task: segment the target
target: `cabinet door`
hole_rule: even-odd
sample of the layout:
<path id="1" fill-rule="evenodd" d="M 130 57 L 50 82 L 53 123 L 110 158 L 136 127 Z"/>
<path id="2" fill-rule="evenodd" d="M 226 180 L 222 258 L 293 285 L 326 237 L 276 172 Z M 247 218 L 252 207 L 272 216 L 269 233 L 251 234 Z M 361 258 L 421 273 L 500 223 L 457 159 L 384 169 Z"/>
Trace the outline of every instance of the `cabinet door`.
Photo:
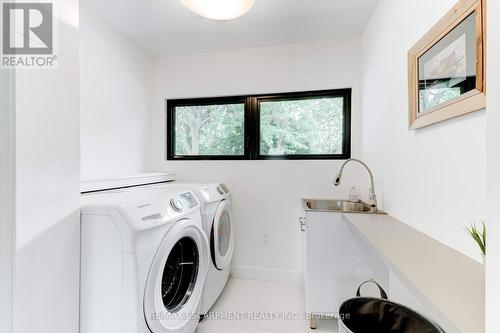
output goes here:
<path id="1" fill-rule="evenodd" d="M 374 278 L 385 286 L 387 279 L 387 270 L 384 266 L 359 239 L 344 220 L 341 213 L 332 213 L 312 212 L 307 214 L 307 228 L 305 240 L 305 279 L 306 309 L 308 313 L 321 314 L 327 316 L 336 316 L 342 302 L 354 296 L 358 285 L 369 278 Z"/>

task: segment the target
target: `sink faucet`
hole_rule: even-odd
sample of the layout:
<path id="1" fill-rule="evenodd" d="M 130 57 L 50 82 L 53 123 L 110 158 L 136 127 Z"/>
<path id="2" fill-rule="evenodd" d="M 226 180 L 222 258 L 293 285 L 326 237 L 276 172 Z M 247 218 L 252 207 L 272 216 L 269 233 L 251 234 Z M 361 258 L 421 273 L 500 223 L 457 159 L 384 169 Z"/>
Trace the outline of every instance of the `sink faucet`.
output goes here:
<path id="1" fill-rule="evenodd" d="M 358 159 L 348 159 L 348 160 L 344 162 L 339 171 L 335 179 L 334 184 L 335 186 L 339 186 L 341 182 L 342 173 L 345 166 L 347 164 L 350 162 L 357 162 L 364 166 L 368 172 L 370 177 L 369 199 L 371 202 L 369 203 L 372 207 L 377 208 L 377 201 L 375 192 L 374 181 L 373 175 L 370 169 L 367 165 L 367 164 L 362 161 Z"/>

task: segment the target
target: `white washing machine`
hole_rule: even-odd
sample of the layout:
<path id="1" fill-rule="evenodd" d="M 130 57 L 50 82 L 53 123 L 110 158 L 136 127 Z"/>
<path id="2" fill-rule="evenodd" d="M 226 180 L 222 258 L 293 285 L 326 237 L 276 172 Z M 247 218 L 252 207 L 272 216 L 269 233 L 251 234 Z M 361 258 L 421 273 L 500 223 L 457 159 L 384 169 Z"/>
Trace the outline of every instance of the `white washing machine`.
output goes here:
<path id="1" fill-rule="evenodd" d="M 133 188 L 92 193 L 82 195 L 81 284 L 81 333 L 194 333 L 201 308 L 201 297 L 209 266 L 209 245 L 202 227 L 199 202 L 192 191 L 137 191 Z"/>
<path id="2" fill-rule="evenodd" d="M 211 308 L 222 292 L 228 280 L 230 273 L 235 241 L 234 220 L 231 205 L 230 191 L 226 185 L 221 183 L 203 184 L 197 184 L 178 182 L 172 182 L 163 184 L 147 186 L 146 188 L 152 187 L 176 189 L 191 189 L 196 195 L 201 203 L 201 211 L 203 222 L 203 228 L 208 238 L 210 251 L 210 256 L 207 279 L 204 287 L 201 311 L 204 314 L 208 313 Z"/>

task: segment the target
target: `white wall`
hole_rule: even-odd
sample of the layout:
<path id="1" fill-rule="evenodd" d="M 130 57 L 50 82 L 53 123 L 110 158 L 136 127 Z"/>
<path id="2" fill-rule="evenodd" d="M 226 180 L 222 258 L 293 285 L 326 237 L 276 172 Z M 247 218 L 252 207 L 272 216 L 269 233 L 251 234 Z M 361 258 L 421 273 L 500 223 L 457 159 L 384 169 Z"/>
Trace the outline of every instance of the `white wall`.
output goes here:
<path id="1" fill-rule="evenodd" d="M 79 76 L 78 53 L 78 0 L 61 0 L 54 3 L 57 43 L 54 48 L 58 58 L 58 69 L 18 69 L 15 74 L 16 160 L 16 214 L 17 240 L 15 294 L 15 333 L 77 333 L 79 316 L 79 184 L 80 177 L 79 128 Z"/>
<path id="2" fill-rule="evenodd" d="M 500 21 L 498 16 L 500 12 L 500 1 L 488 1 L 488 15 L 487 70 L 487 107 L 488 111 L 487 116 L 487 170 L 487 223 L 488 233 L 486 279 L 486 333 L 495 333 L 500 331 L 500 318 L 497 311 L 500 307 L 500 289 L 499 285 L 500 277 L 500 212 L 498 208 L 500 201 L 500 96 L 500 48 Z"/>
<path id="3" fill-rule="evenodd" d="M 0 332 L 11 332 L 13 328 L 13 294 L 15 259 L 15 144 L 15 122 L 13 100 L 15 99 L 14 90 L 13 70 L 0 70 Z"/>
<path id="4" fill-rule="evenodd" d="M 283 92 L 353 87 L 353 132 L 353 157 L 359 153 L 360 91 L 359 83 L 360 71 L 360 43 L 358 39 L 342 39 L 303 44 L 174 56 L 157 59 L 154 64 L 153 127 L 151 168 L 176 172 L 182 180 L 221 181 L 227 183 L 233 193 L 235 218 L 237 223 L 237 241 L 234 262 L 234 273 L 240 276 L 284 280 L 298 280 L 300 273 L 300 234 L 297 221 L 300 197 L 340 197 L 346 194 L 354 173 L 360 169 L 347 170 L 343 188 L 336 189 L 331 185 L 341 161 L 165 161 L 165 98 L 203 97 Z M 259 244 L 261 231 L 270 233 L 270 246 L 264 246 Z M 363 178 L 362 192 L 367 192 L 368 178 Z"/>
<path id="5" fill-rule="evenodd" d="M 151 73 L 150 68 L 151 60 L 148 55 L 128 41 L 90 11 L 82 6 L 80 14 L 80 55 L 81 91 L 81 169 L 82 179 L 92 179 L 106 177 L 110 175 L 124 175 L 144 171 L 147 158 L 149 139 L 150 141 L 149 126 L 150 122 L 149 113 Z"/>
<path id="6" fill-rule="evenodd" d="M 384 209 L 397 218 L 450 246 L 480 261 L 480 253 L 477 247 L 464 231 L 464 226 L 474 221 L 479 221 L 485 217 L 486 121 L 485 112 L 481 111 L 414 131 L 408 131 L 407 50 L 455 4 L 456 0 L 437 1 L 433 0 L 405 1 L 395 0 L 381 0 L 364 32 L 362 40 L 363 65 L 362 92 L 363 96 L 362 133 L 363 158 L 372 166 L 377 176 L 379 197 Z"/>

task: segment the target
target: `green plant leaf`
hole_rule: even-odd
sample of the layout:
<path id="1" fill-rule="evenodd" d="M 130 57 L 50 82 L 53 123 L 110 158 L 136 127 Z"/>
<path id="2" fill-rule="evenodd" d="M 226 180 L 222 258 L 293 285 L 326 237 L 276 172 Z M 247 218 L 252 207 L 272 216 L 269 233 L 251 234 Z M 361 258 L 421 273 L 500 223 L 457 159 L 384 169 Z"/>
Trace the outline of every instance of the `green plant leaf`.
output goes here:
<path id="1" fill-rule="evenodd" d="M 483 255 L 486 255 L 486 226 L 484 221 L 482 221 L 482 232 L 479 231 L 478 228 L 475 223 L 471 224 L 470 226 L 465 228 L 466 231 L 471 237 L 478 245 Z"/>

